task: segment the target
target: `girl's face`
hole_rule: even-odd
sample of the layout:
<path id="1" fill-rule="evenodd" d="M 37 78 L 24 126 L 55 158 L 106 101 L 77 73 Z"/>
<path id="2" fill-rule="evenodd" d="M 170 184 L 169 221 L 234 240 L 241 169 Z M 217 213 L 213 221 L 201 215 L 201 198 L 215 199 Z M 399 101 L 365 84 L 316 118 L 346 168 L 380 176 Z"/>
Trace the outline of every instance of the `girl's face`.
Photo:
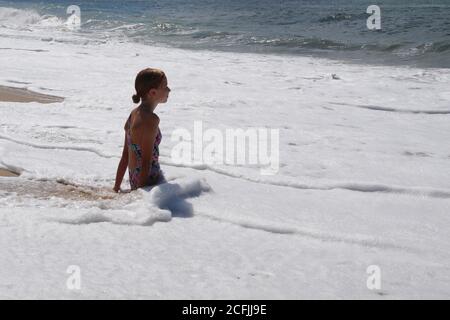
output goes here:
<path id="1" fill-rule="evenodd" d="M 164 78 L 159 88 L 157 89 L 151 89 L 154 90 L 154 98 L 157 103 L 163 103 L 167 102 L 170 90 L 169 86 L 168 88 L 168 83 L 166 78 Z"/>
<path id="2" fill-rule="evenodd" d="M 163 103 L 167 102 L 169 93 L 171 90 L 167 85 L 167 80 L 168 79 L 164 78 L 161 83 L 159 87 L 155 89 L 155 88 L 149 90 L 147 94 L 146 99 L 149 99 L 154 102 L 158 104 L 159 103 Z"/>

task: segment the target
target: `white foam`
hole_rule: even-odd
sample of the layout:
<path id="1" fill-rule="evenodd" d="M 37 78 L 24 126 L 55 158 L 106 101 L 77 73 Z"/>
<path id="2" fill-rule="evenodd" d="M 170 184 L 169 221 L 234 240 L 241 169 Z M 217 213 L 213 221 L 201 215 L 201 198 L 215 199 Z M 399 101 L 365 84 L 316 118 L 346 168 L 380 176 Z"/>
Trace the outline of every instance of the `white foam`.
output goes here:
<path id="1" fill-rule="evenodd" d="M 192 206 L 186 199 L 199 196 L 204 192 L 210 192 L 211 188 L 204 179 L 180 179 L 171 181 L 152 187 L 140 189 L 134 194 L 119 195 L 115 200 L 109 201 L 101 201 L 93 204 L 92 201 L 80 202 L 76 206 L 83 208 L 89 208 L 89 210 L 82 210 L 82 213 L 73 214 L 69 217 L 50 217 L 49 220 L 64 223 L 77 225 L 107 222 L 115 224 L 148 226 L 152 225 L 156 222 L 168 222 L 174 217 L 191 217 L 194 213 Z M 63 206 L 70 209 L 66 202 Z M 61 201 L 55 204 L 61 206 Z"/>
<path id="2" fill-rule="evenodd" d="M 315 297 L 334 297 L 343 290 L 345 297 L 374 297 L 364 286 L 365 267 L 375 261 L 381 264 L 392 294 L 400 297 L 417 296 L 418 291 L 439 297 L 447 296 L 448 252 L 449 150 L 443 147 L 450 138 L 447 114 L 431 115 L 427 111 L 448 110 L 447 95 L 450 71 L 442 69 L 424 71 L 420 69 L 347 65 L 334 61 L 296 57 L 179 50 L 112 41 L 97 45 L 82 42 L 76 35 L 66 34 L 63 42 L 41 40 L 63 36 L 53 29 L 33 33 L 0 28 L 0 51 L 0 84 L 49 89 L 65 98 L 65 102 L 48 105 L 1 102 L 0 166 L 21 170 L 24 182 L 64 182 L 91 191 L 93 187 L 111 190 L 124 140 L 123 126 L 132 108 L 133 81 L 137 71 L 148 66 L 159 67 L 166 71 L 172 91 L 168 103 L 157 107 L 163 139 L 160 146 L 162 170 L 175 179 L 156 187 L 115 196 L 111 199 L 88 199 L 74 200 L 55 197 L 44 199 L 7 191 L 0 201 L 0 253 L 8 266 L 0 275 L 3 284 L 19 271 L 28 277 L 16 278 L 17 285 L 5 291 L 16 297 L 28 297 L 45 289 L 48 296 L 65 297 L 69 294 L 62 284 L 67 279 L 51 278 L 64 273 L 66 266 L 76 261 L 86 268 L 87 281 L 95 287 L 79 294 L 84 297 L 123 297 L 135 290 L 147 297 L 158 291 L 162 297 L 214 297 L 214 292 L 229 292 L 230 296 L 298 297 L 305 292 Z M 259 168 L 247 166 L 172 165 L 170 133 L 179 127 L 192 128 L 193 121 L 203 119 L 206 126 L 222 130 L 226 128 L 268 127 L 280 129 L 280 173 L 270 178 L 258 175 Z M 277 278 L 271 282 L 255 282 L 255 270 L 263 267 Z M 380 107 L 398 112 L 344 107 L 330 103 Z M 29 224 L 36 235 L 28 238 L 18 231 Z M 118 270 L 127 270 L 112 282 L 110 277 Z M 417 289 L 410 286 L 410 278 L 415 278 Z M 12 178 L 1 183 L 14 187 Z M 158 274 L 159 282 L 145 277 Z M 90 279 L 91 270 L 102 270 Z M 128 278 L 130 269 L 138 281 Z M 121 187 L 129 188 L 126 177 Z M 331 74 L 337 74 L 341 80 L 333 80 Z M 38 285 L 33 280 L 45 277 Z M 197 290 L 192 295 L 184 289 Z M 55 268 L 41 276 L 51 266 Z"/>
<path id="3" fill-rule="evenodd" d="M 25 26 L 31 24 L 35 24 L 41 21 L 42 17 L 34 10 L 24 10 L 4 7 L 0 7 L 0 20 L 2 25 Z"/>
<path id="4" fill-rule="evenodd" d="M 64 22 L 59 18 L 55 16 L 49 15 L 40 15 L 37 11 L 30 9 L 20 9 L 4 7 L 0 7 L 0 25 L 11 28 L 12 27 L 22 27 L 33 26 L 52 27 L 56 27 L 64 25 Z"/>

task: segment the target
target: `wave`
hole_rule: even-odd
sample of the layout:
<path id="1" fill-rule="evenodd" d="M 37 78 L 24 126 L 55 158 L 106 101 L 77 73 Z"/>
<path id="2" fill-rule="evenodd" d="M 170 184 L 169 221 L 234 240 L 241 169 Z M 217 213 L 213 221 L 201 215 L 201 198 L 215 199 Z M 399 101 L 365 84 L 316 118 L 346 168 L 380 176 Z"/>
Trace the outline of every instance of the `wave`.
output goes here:
<path id="1" fill-rule="evenodd" d="M 162 14 L 158 15 L 156 11 L 146 12 L 140 17 L 125 8 L 120 11 L 99 9 L 94 6 L 90 10 L 83 11 L 80 29 L 70 33 L 68 19 L 65 11 L 61 9 L 58 14 L 46 8 L 38 9 L 21 9 L 0 7 L 0 31 L 4 28 L 13 29 L 2 33 L 1 37 L 10 37 L 19 36 L 23 38 L 39 37 L 44 41 L 68 42 L 78 44 L 99 44 L 117 41 L 122 42 L 128 41 L 149 45 L 158 45 L 195 50 L 199 49 L 301 55 L 314 55 L 347 60 L 365 61 L 369 63 L 404 64 L 419 64 L 427 66 L 450 67 L 450 43 L 448 26 L 438 14 L 419 11 L 416 16 L 430 24 L 425 29 L 430 28 L 430 37 L 417 36 L 414 32 L 423 25 L 412 26 L 403 21 L 399 22 L 395 19 L 398 12 L 390 12 L 384 23 L 384 29 L 374 33 L 367 33 L 365 20 L 369 14 L 362 12 L 337 12 L 329 11 L 314 17 L 315 11 L 300 13 L 296 10 L 278 11 L 263 10 L 254 15 L 243 16 L 244 18 L 236 20 L 235 12 L 225 12 L 214 20 L 216 11 L 209 12 L 211 18 L 205 20 L 201 14 L 205 8 L 198 8 L 198 13 L 187 12 L 185 18 L 181 18 L 168 11 L 160 8 Z M 36 28 L 39 32 L 16 32 L 16 30 L 33 31 Z"/>
<path id="2" fill-rule="evenodd" d="M 340 42 L 327 39 L 317 38 L 294 37 L 270 38 L 263 38 L 252 37 L 248 39 L 248 44 L 254 44 L 259 45 L 276 47 L 297 48 L 329 50 L 357 50 L 362 48 L 362 45 Z"/>
<path id="3" fill-rule="evenodd" d="M 154 22 L 151 27 L 152 31 L 158 34 L 171 35 L 190 35 L 194 34 L 199 31 L 198 30 L 198 29 L 192 27 L 184 26 L 180 24 L 164 22 Z"/>
<path id="4" fill-rule="evenodd" d="M 356 20 L 366 19 L 369 15 L 365 13 L 352 14 L 350 13 L 335 13 L 337 14 L 328 15 L 325 17 L 321 18 L 318 20 L 320 23 L 329 22 L 351 21 Z"/>
<path id="5" fill-rule="evenodd" d="M 198 31 L 191 34 L 191 37 L 195 39 L 223 39 L 228 38 L 231 36 L 236 36 L 240 34 L 236 33 L 225 32 L 215 31 Z"/>
<path id="6" fill-rule="evenodd" d="M 32 9 L 20 9 L 5 7 L 0 7 L 0 26 L 10 28 L 22 28 L 30 26 L 50 27 L 54 27 L 65 26 L 66 22 L 62 19 L 56 16 L 52 15 L 41 15 L 36 11 Z"/>
<path id="7" fill-rule="evenodd" d="M 32 10 L 24 10 L 16 9 L 12 8 L 0 7 L 0 20 L 3 25 L 23 25 L 21 26 L 38 23 L 42 20 L 42 16 L 37 13 L 36 11 Z"/>
<path id="8" fill-rule="evenodd" d="M 440 53 L 450 51 L 450 40 L 446 41 L 441 41 L 422 44 L 416 47 L 418 50 L 422 50 L 423 53 L 429 52 Z"/>

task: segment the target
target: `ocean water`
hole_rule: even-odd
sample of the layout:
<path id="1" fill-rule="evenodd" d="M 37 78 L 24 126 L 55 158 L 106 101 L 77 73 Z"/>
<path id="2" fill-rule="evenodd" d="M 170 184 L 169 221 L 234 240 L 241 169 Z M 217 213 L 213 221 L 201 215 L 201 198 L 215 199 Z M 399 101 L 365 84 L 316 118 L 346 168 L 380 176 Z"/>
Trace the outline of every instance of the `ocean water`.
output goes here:
<path id="1" fill-rule="evenodd" d="M 15 28 L 33 31 L 35 27 L 57 28 L 68 18 L 66 10 L 69 5 L 79 5 L 81 12 L 81 27 L 76 33 L 76 39 L 83 37 L 92 41 L 131 41 L 152 45 L 165 45 L 189 49 L 318 56 L 322 56 L 366 63 L 403 64 L 427 67 L 450 67 L 450 1 L 446 0 L 392 0 L 388 1 L 360 0 L 356 1 L 318 0 L 245 0 L 199 0 L 99 1 L 74 0 L 52 1 L 0 1 L 0 35 Z M 368 30 L 366 23 L 368 16 L 366 10 L 372 3 L 381 7 L 381 30 Z"/>

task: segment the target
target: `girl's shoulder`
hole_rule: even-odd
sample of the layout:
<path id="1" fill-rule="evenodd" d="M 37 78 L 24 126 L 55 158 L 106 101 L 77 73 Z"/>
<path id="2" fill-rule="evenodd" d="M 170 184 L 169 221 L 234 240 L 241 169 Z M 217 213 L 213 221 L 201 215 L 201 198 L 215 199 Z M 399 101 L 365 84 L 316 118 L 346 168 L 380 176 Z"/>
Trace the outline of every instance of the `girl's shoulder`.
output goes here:
<path id="1" fill-rule="evenodd" d="M 124 126 L 124 129 L 127 130 L 131 127 L 134 119 L 134 115 L 137 109 L 138 108 L 134 108 L 130 113 L 129 117 L 128 117 Z"/>
<path id="2" fill-rule="evenodd" d="M 149 130 L 155 130 L 158 128 L 160 120 L 158 116 L 154 113 L 153 113 L 145 115 L 146 116 L 141 119 L 141 124 L 140 122 L 141 127 L 146 129 Z"/>
<path id="3" fill-rule="evenodd" d="M 144 129 L 148 129 L 157 128 L 159 124 L 160 120 L 158 116 L 154 113 L 148 114 L 142 114 L 138 108 L 134 108 L 131 112 L 125 124 L 124 129 L 126 130 L 130 130 L 128 129 L 133 128 L 133 130 L 137 130 L 141 128 Z"/>
<path id="4" fill-rule="evenodd" d="M 142 110 L 138 108 L 135 109 L 136 114 L 135 115 L 136 122 L 139 122 L 140 125 L 147 126 L 151 126 L 159 124 L 160 119 L 159 118 L 154 112 L 150 112 Z"/>

